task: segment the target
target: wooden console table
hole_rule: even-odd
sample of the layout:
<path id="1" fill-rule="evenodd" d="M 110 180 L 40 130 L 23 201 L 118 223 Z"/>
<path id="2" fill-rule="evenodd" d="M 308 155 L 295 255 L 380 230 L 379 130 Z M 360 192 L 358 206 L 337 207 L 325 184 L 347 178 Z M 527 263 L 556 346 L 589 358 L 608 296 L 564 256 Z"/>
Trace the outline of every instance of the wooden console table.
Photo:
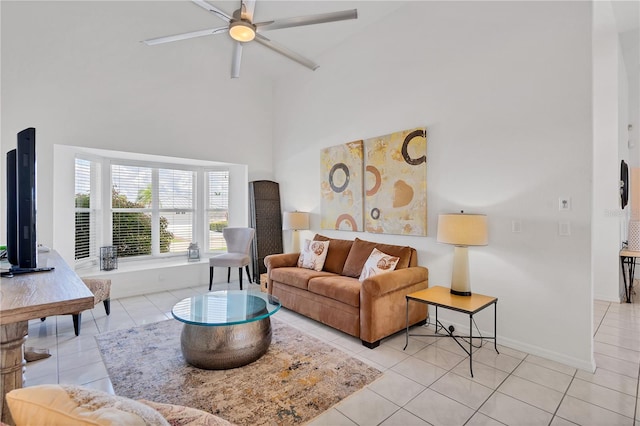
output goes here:
<path id="1" fill-rule="evenodd" d="M 51 316 L 76 313 L 93 308 L 94 298 L 92 293 L 78 276 L 66 263 L 56 251 L 45 253 L 39 253 L 39 266 L 56 267 L 53 271 L 17 275 L 11 278 L 0 278 L 0 400 L 1 421 L 8 424 L 14 424 L 5 401 L 6 392 L 23 387 L 25 366 L 23 346 L 27 336 L 29 320 Z"/>

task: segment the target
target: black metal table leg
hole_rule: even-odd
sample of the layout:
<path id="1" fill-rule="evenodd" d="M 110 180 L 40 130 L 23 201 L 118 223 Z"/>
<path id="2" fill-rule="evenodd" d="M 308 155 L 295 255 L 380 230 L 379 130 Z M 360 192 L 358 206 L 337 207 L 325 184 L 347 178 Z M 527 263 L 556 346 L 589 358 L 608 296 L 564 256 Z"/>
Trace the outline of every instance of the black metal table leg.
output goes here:
<path id="1" fill-rule="evenodd" d="M 473 373 L 472 362 L 473 342 L 473 336 L 472 319 L 473 315 L 471 313 L 469 316 L 469 326 L 470 324 L 469 331 L 469 348 L 470 368 L 470 373 L 472 378 L 474 377 Z"/>
<path id="2" fill-rule="evenodd" d="M 403 349 L 404 351 L 408 345 L 409 331 L 409 300 L 410 299 L 406 298 L 406 338 L 405 345 Z"/>
<path id="3" fill-rule="evenodd" d="M 635 268 L 635 258 L 630 257 L 629 259 L 628 257 L 629 267 L 629 281 L 627 297 L 627 303 L 631 303 L 632 302 L 631 298 L 632 290 L 634 282 Z"/>
<path id="4" fill-rule="evenodd" d="M 620 256 L 621 267 L 622 271 L 624 287 L 625 295 L 627 303 L 631 303 L 631 297 L 634 279 L 635 273 L 635 258 L 630 256 Z M 625 269 L 625 263 L 627 267 L 625 271 Z"/>
<path id="5" fill-rule="evenodd" d="M 497 348 L 497 300 L 494 304 L 494 348 L 497 354 L 498 353 L 499 355 L 499 352 Z"/>

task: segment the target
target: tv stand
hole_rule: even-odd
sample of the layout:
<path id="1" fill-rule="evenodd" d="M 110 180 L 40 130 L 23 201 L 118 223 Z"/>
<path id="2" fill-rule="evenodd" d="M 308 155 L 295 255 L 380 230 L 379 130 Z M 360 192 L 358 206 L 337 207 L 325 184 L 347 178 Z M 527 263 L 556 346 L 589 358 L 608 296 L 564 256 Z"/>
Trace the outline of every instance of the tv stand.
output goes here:
<path id="1" fill-rule="evenodd" d="M 31 273 L 44 272 L 51 271 L 55 270 L 55 267 L 43 267 L 27 268 L 11 267 L 8 271 L 2 272 L 1 276 L 10 278 L 16 275 Z"/>
<path id="2" fill-rule="evenodd" d="M 42 253 L 38 261 L 56 268 L 47 274 L 27 273 L 8 279 L 4 277 L 0 279 L 0 347 L 0 408 L 1 415 L 0 421 L 7 424 L 14 424 L 4 398 L 5 394 L 14 389 L 23 387 L 24 379 L 24 367 L 23 346 L 27 336 L 29 320 L 51 316 L 77 313 L 94 307 L 94 296 L 76 273 L 69 267 L 58 253 L 53 250 L 48 253 Z"/>

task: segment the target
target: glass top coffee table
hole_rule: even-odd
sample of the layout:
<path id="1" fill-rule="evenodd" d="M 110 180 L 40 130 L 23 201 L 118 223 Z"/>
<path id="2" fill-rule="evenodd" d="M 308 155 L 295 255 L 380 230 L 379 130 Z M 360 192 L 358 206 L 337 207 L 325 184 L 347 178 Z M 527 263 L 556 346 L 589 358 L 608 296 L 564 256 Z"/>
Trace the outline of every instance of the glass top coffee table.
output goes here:
<path id="1" fill-rule="evenodd" d="M 231 369 L 251 363 L 265 354 L 271 342 L 272 334 L 270 316 L 279 310 L 281 305 L 277 298 L 264 293 L 231 290 L 212 292 L 184 299 L 176 304 L 172 310 L 173 317 L 184 323 L 181 335 L 181 350 L 186 361 L 197 368 L 208 369 Z"/>

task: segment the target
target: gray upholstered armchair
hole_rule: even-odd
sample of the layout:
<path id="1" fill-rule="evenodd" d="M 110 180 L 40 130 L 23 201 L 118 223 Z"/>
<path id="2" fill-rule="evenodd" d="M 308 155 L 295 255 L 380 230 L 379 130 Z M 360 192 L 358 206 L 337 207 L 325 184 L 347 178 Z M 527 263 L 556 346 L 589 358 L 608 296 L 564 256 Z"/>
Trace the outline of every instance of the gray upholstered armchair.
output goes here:
<path id="1" fill-rule="evenodd" d="M 227 267 L 228 271 L 227 282 L 230 282 L 230 275 L 231 267 L 239 267 L 239 277 L 240 289 L 242 290 L 243 273 L 242 268 L 245 267 L 249 281 L 251 283 L 251 277 L 248 264 L 251 262 L 250 251 L 251 243 L 254 237 L 255 232 L 254 228 L 231 227 L 223 228 L 223 236 L 226 242 L 227 248 L 227 253 L 226 253 L 209 258 L 210 274 L 209 290 L 213 289 L 212 288 L 214 272 L 214 267 Z"/>

